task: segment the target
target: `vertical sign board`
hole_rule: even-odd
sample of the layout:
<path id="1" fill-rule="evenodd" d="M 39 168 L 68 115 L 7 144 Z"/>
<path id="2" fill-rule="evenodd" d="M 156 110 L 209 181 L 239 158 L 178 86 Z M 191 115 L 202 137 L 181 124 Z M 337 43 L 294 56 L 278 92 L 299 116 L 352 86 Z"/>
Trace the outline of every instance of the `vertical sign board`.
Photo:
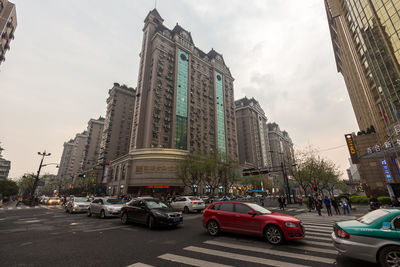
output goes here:
<path id="1" fill-rule="evenodd" d="M 104 168 L 104 174 L 102 183 L 107 183 L 108 176 L 110 165 L 108 164 L 106 164 Z"/>
<path id="2" fill-rule="evenodd" d="M 355 164 L 359 163 L 359 160 L 357 154 L 356 148 L 351 134 L 346 134 L 345 137 L 346 141 L 349 151 L 352 161 L 353 164 Z"/>

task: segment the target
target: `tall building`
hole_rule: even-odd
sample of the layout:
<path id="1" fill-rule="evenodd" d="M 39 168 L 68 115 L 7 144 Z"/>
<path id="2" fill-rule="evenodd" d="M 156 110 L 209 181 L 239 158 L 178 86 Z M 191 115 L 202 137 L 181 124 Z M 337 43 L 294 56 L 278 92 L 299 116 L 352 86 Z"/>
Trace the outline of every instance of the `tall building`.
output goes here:
<path id="1" fill-rule="evenodd" d="M 14 35 L 17 24 L 16 10 L 15 5 L 7 0 L 0 0 L 0 63 L 5 60 L 5 56 L 6 50 L 10 50 L 10 43 L 13 38 L 14 40 Z"/>
<path id="2" fill-rule="evenodd" d="M 3 150 L 4 150 L 1 146 L 0 149 L 0 179 L 7 179 L 8 177 L 9 171 L 11 167 L 11 162 L 3 158 L 2 154 L 1 156 Z"/>
<path id="3" fill-rule="evenodd" d="M 70 168 L 69 168 L 73 150 L 74 146 L 74 140 L 72 139 L 64 143 L 63 147 L 63 151 L 58 170 L 57 178 L 62 179 L 71 178 L 73 175 L 70 170 Z"/>
<path id="4" fill-rule="evenodd" d="M 357 161 L 359 165 L 360 176 L 374 189 L 385 188 L 385 183 L 400 182 L 400 169 L 395 161 L 400 155 L 396 143 L 400 136 L 399 112 L 400 108 L 400 69 L 399 65 L 400 59 L 400 5 L 400 1 L 366 0 L 324 0 L 326 9 L 337 68 L 343 75 L 354 111 L 361 133 L 368 133 L 377 132 L 373 138 L 367 137 L 370 141 L 376 143 L 364 144 L 364 138 L 360 141 L 365 150 L 355 149 Z M 367 170 L 370 161 L 363 161 L 370 148 L 376 146 L 380 147 L 375 152 L 375 165 L 379 170 L 380 181 Z M 391 147 L 397 147 L 394 151 L 380 155 L 381 148 L 389 142 Z M 389 174 L 380 166 L 383 157 L 391 170 Z M 369 159 L 374 158 L 368 154 Z"/>
<path id="5" fill-rule="evenodd" d="M 202 151 L 218 151 L 222 154 L 234 160 L 238 159 L 236 135 L 235 114 L 233 87 L 233 78 L 221 55 L 213 49 L 207 53 L 196 47 L 190 33 L 177 24 L 172 30 L 163 25 L 163 19 L 155 8 L 145 17 L 137 88 L 129 154 L 112 162 L 110 177 L 115 177 L 109 187 L 112 193 L 117 187 L 118 193 L 124 192 L 133 193 L 146 190 L 152 186 L 162 186 L 175 189 L 182 187 L 182 183 L 176 177 L 176 167 L 179 161 L 189 152 Z M 121 170 L 125 170 L 125 175 L 121 175 Z"/>
<path id="6" fill-rule="evenodd" d="M 136 90 L 125 85 L 120 85 L 114 82 L 114 86 L 109 91 L 109 96 L 107 100 L 107 108 L 101 140 L 99 156 L 99 163 L 103 165 L 108 164 L 113 160 L 126 154 L 129 152 L 129 145 L 132 126 L 133 114 Z"/>
<path id="7" fill-rule="evenodd" d="M 246 97 L 235 101 L 236 111 L 235 109 L 239 157 L 239 163 L 244 168 L 264 168 L 272 166 L 271 162 L 269 140 L 267 122 L 267 118 L 258 101 L 253 98 L 249 99 Z"/>
<path id="8" fill-rule="evenodd" d="M 105 119 L 100 116 L 98 119 L 90 119 L 88 123 L 87 132 L 88 137 L 87 138 L 87 143 L 84 150 L 84 155 L 81 163 L 82 165 L 81 169 L 84 171 L 94 168 L 97 164 L 100 150 L 100 145 L 102 137 L 103 130 L 104 124 Z"/>
<path id="9" fill-rule="evenodd" d="M 268 131 L 268 136 L 270 148 L 271 164 L 271 169 L 277 171 L 276 174 L 277 177 L 281 177 L 281 168 L 283 164 L 287 175 L 293 174 L 294 162 L 294 156 L 293 143 L 289 135 L 286 131 L 282 131 L 277 123 L 267 123 Z"/>
<path id="10" fill-rule="evenodd" d="M 82 170 L 82 165 L 81 163 L 84 157 L 84 152 L 86 147 L 87 141 L 88 136 L 86 131 L 84 131 L 84 132 L 76 134 L 75 138 L 74 139 L 74 146 L 72 150 L 71 158 L 69 163 L 68 172 L 72 176 L 74 177 L 79 174 Z"/>

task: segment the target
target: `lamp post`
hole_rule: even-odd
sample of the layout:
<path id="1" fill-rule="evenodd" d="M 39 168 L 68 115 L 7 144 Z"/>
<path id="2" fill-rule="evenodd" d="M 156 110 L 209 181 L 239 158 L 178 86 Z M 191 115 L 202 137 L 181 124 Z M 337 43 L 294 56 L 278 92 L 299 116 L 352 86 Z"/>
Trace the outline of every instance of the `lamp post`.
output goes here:
<path id="1" fill-rule="evenodd" d="M 35 191 L 38 184 L 40 172 L 42 167 L 46 165 L 43 165 L 43 161 L 45 156 L 49 156 L 52 154 L 50 153 L 46 153 L 45 149 L 44 152 L 38 152 L 38 155 L 42 156 L 38 170 L 35 179 L 32 190 L 31 195 L 31 203 L 33 202 L 34 198 Z"/>

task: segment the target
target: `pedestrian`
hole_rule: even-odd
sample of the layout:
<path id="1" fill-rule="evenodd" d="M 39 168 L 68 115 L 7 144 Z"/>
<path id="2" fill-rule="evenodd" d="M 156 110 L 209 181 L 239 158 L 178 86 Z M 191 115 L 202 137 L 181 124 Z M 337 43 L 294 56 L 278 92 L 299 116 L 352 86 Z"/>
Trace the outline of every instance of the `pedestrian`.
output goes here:
<path id="1" fill-rule="evenodd" d="M 22 195 L 21 193 L 18 197 L 17 201 L 16 206 L 20 206 L 19 205 L 22 201 L 23 200 Z"/>
<path id="2" fill-rule="evenodd" d="M 280 210 L 284 210 L 285 200 L 283 196 L 281 196 L 278 198 L 279 206 Z"/>
<path id="3" fill-rule="evenodd" d="M 322 206 L 322 199 L 317 195 L 316 194 L 315 203 L 315 207 L 317 211 L 319 216 L 322 216 L 321 212 Z"/>
<path id="4" fill-rule="evenodd" d="M 336 215 L 340 215 L 341 214 L 340 211 L 339 207 L 337 206 L 339 206 L 337 201 L 335 197 L 332 197 L 331 202 L 331 203 L 335 210 Z"/>
<path id="5" fill-rule="evenodd" d="M 309 212 L 311 212 L 313 201 L 313 199 L 311 195 L 308 195 L 307 200 L 307 206 L 309 210 Z"/>
<path id="6" fill-rule="evenodd" d="M 325 196 L 324 203 L 327 210 L 328 216 L 332 216 L 331 205 L 331 200 L 329 200 L 327 196 Z"/>
<path id="7" fill-rule="evenodd" d="M 346 215 L 347 212 L 347 214 L 351 213 L 349 211 L 349 205 L 347 200 L 344 196 L 341 200 L 341 202 L 343 210 L 344 215 Z"/>

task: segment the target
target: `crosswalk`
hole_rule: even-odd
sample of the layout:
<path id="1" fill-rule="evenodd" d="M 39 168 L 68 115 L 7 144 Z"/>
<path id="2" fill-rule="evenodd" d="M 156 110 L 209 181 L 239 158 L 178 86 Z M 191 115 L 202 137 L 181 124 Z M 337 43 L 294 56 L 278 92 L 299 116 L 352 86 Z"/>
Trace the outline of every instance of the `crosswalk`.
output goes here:
<path id="1" fill-rule="evenodd" d="M 20 206 L 14 206 L 8 205 L 10 206 L 4 206 L 0 208 L 0 211 L 22 210 L 31 209 L 36 209 L 40 208 L 49 209 L 61 209 L 64 208 L 58 205 L 50 206 L 45 205 L 29 206 L 22 205 Z"/>
<path id="2" fill-rule="evenodd" d="M 333 246 L 330 236 L 332 232 L 332 226 L 335 221 L 354 218 L 347 216 L 326 217 L 313 216 L 305 213 L 297 216 L 303 223 L 306 233 L 305 238 L 301 240 L 289 241 L 280 246 L 272 246 L 262 240 L 258 240 L 251 242 L 245 239 L 235 238 L 230 235 L 222 235 L 218 237 L 210 239 L 199 244 L 192 244 L 172 253 L 167 251 L 163 254 L 159 255 L 156 262 L 149 263 L 139 262 L 133 263 L 128 267 L 153 266 L 173 266 L 173 264 L 179 264 L 179 266 L 213 266 L 217 267 L 230 266 L 252 266 L 257 265 L 292 267 L 317 266 L 331 266 L 336 264 L 336 258 L 338 253 Z"/>

